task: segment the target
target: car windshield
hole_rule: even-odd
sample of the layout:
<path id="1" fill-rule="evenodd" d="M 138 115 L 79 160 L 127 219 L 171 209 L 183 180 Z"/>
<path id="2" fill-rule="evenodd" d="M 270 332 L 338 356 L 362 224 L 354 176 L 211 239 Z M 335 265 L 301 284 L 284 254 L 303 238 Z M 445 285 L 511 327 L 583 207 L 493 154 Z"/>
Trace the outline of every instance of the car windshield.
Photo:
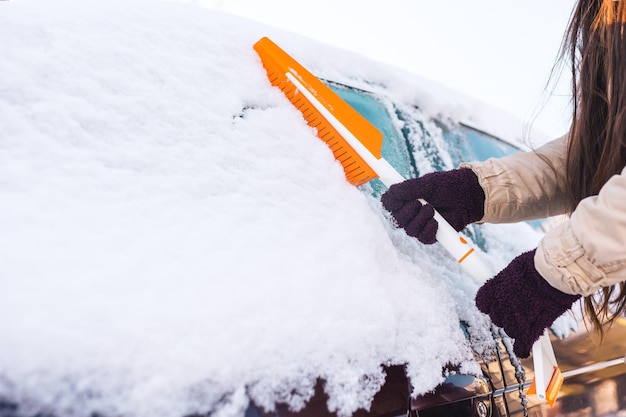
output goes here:
<path id="1" fill-rule="evenodd" d="M 449 125 L 441 121 L 435 121 L 440 137 L 433 137 L 430 129 L 425 129 L 425 124 L 434 122 L 424 120 L 422 115 L 414 109 L 395 104 L 383 97 L 367 91 L 326 81 L 329 87 L 382 132 L 384 139 L 381 152 L 382 156 L 407 179 L 435 170 L 450 169 L 465 161 L 482 161 L 492 157 L 496 158 L 519 152 L 519 149 L 487 133 L 463 124 Z M 420 151 L 418 157 L 416 150 Z"/>
<path id="2" fill-rule="evenodd" d="M 450 154 L 455 164 L 468 161 L 483 161 L 489 158 L 497 158 L 512 154 L 521 150 L 485 132 L 480 131 L 471 127 L 461 124 L 455 131 L 451 131 L 442 126 L 442 128 L 445 139 L 450 145 Z"/>

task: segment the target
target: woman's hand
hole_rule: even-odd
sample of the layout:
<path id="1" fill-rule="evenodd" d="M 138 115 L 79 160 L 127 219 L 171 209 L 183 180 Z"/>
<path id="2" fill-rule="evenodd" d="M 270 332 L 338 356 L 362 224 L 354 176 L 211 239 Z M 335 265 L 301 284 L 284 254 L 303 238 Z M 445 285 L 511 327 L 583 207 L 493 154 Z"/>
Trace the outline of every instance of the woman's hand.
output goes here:
<path id="1" fill-rule="evenodd" d="M 518 256 L 504 269 L 494 277 L 487 281 L 477 292 L 475 301 L 478 309 L 489 316 L 494 324 L 504 329 L 508 336 L 514 338 L 514 353 L 521 358 L 528 357 L 534 343 L 555 320 L 569 309 L 580 296 L 563 293 L 549 284 L 536 270 L 534 264 L 535 249 Z"/>
<path id="2" fill-rule="evenodd" d="M 426 244 L 432 244 L 436 242 L 437 223 L 433 218 L 436 209 L 458 232 L 469 224 L 478 221 L 483 217 L 485 196 L 484 192 L 472 170 L 468 169 L 458 169 L 456 170 L 430 173 L 415 179 L 410 179 L 398 184 L 392 185 L 387 192 L 382 195 L 381 200 L 384 207 L 390 212 L 398 227 L 404 228 L 408 235 L 416 238 Z M 429 204 L 423 206 L 417 199 L 425 199 Z"/>

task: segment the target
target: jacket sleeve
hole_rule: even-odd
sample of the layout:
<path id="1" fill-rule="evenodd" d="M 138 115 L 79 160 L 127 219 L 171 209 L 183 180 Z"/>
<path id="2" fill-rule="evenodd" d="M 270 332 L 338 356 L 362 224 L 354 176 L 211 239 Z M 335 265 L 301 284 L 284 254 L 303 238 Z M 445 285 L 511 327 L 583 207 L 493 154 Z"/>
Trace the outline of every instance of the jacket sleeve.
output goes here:
<path id="1" fill-rule="evenodd" d="M 535 255 L 535 266 L 538 272 L 554 287 L 566 293 L 587 296 L 592 294 L 602 287 L 607 287 L 626 280 L 626 167 L 617 175 L 613 175 L 601 189 L 598 195 L 585 198 L 579 204 L 569 219 L 547 233 L 541 241 Z"/>
<path id="2" fill-rule="evenodd" d="M 563 136 L 546 144 L 534 151 L 520 153 L 497 159 L 492 159 L 482 162 L 473 162 L 461 164 L 460 168 L 469 168 L 473 170 L 485 192 L 485 205 L 484 216 L 479 222 L 506 223 L 543 218 L 566 213 L 568 209 L 564 193 L 564 178 L 567 138 Z"/>

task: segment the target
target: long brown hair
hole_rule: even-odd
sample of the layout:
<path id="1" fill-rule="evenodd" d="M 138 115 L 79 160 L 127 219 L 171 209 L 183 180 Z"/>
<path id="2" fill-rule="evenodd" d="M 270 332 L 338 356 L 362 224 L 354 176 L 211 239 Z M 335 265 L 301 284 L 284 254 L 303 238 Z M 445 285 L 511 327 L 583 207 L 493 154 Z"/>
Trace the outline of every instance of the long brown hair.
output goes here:
<path id="1" fill-rule="evenodd" d="M 566 171 L 566 185 L 571 211 L 575 210 L 578 203 L 585 197 L 596 195 L 610 177 L 620 172 L 626 165 L 626 1 L 604 0 L 579 0 L 574 9 L 563 43 L 562 58 L 569 57 L 572 73 L 573 115 L 569 141 Z M 584 298 L 584 307 L 587 318 L 602 338 L 602 322 L 611 322 L 626 311 L 626 282 L 616 286 L 603 288 L 599 293 Z"/>

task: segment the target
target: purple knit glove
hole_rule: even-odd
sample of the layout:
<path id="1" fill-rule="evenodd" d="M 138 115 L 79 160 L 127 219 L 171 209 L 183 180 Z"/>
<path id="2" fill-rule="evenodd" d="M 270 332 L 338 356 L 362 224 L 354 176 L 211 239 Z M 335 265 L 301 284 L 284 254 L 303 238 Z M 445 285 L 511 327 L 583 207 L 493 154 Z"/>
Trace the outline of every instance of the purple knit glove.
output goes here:
<path id="1" fill-rule="evenodd" d="M 480 220 L 484 214 L 484 207 L 485 195 L 476 175 L 469 169 L 457 169 L 455 170 L 430 173 L 415 179 L 410 179 L 400 183 L 392 185 L 381 197 L 382 204 L 391 214 L 395 220 L 398 227 L 404 228 L 408 235 L 416 238 L 426 244 L 432 244 L 436 242 L 437 223 L 433 218 L 436 209 L 458 232 L 469 224 Z M 425 199 L 429 204 L 422 206 L 418 199 Z"/>
<path id="2" fill-rule="evenodd" d="M 479 310 L 489 315 L 494 324 L 504 329 L 507 335 L 515 339 L 513 350 L 518 357 L 525 358 L 529 356 L 534 343 L 555 320 L 569 309 L 580 296 L 567 294 L 551 286 L 536 270 L 534 264 L 535 249 L 524 253 L 515 258 L 509 265 L 494 277 L 488 280 L 477 292 L 475 301 Z"/>

